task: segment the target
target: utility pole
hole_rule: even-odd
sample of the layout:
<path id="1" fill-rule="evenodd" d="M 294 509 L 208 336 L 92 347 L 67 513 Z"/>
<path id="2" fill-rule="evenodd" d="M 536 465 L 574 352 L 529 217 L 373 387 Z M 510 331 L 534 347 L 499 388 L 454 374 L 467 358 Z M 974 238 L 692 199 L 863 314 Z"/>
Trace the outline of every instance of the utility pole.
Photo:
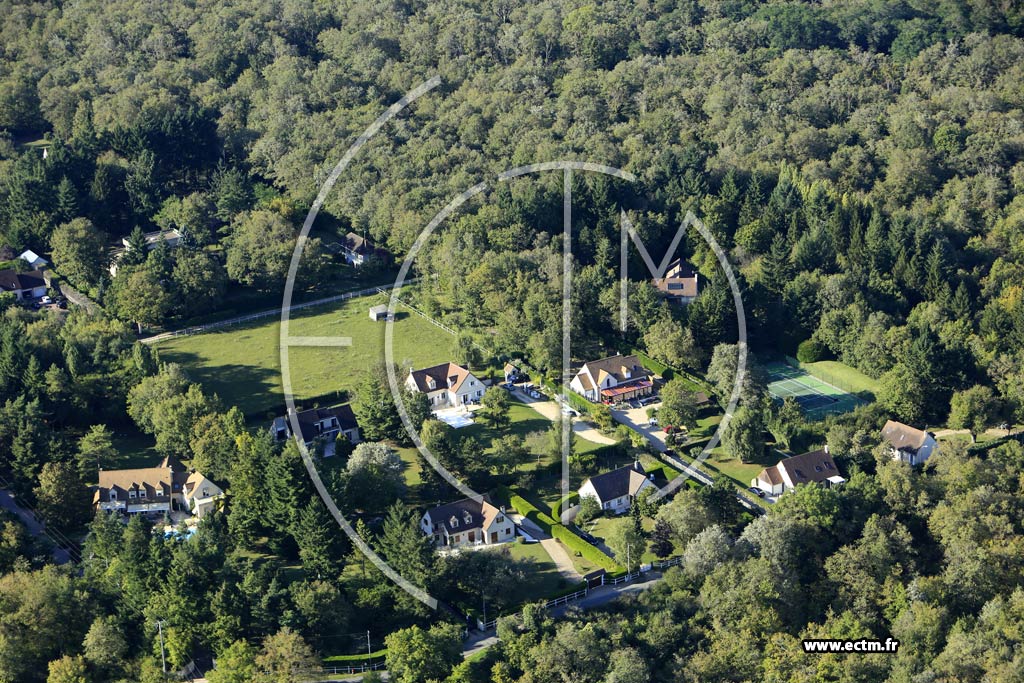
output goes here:
<path id="1" fill-rule="evenodd" d="M 158 631 L 161 651 L 162 671 L 165 676 L 167 672 L 166 666 L 166 662 L 164 644 L 162 633 L 162 620 L 157 620 Z"/>
<path id="2" fill-rule="evenodd" d="M 487 620 L 486 609 L 486 597 L 482 595 L 483 613 L 483 622 L 486 627 Z"/>
<path id="3" fill-rule="evenodd" d="M 367 633 L 367 652 L 369 656 L 371 653 L 371 647 L 370 632 L 368 628 Z"/>

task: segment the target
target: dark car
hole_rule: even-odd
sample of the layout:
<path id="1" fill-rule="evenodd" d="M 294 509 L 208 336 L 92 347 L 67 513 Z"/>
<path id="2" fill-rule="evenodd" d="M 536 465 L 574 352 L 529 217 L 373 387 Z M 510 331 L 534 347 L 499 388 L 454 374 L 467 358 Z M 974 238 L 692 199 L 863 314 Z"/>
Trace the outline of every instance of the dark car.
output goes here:
<path id="1" fill-rule="evenodd" d="M 747 490 L 761 498 L 763 498 L 766 496 L 766 492 L 756 487 L 749 487 Z"/>
<path id="2" fill-rule="evenodd" d="M 597 539 L 593 536 L 587 532 L 577 527 L 576 532 L 581 538 L 589 543 L 593 544 L 597 544 Z"/>

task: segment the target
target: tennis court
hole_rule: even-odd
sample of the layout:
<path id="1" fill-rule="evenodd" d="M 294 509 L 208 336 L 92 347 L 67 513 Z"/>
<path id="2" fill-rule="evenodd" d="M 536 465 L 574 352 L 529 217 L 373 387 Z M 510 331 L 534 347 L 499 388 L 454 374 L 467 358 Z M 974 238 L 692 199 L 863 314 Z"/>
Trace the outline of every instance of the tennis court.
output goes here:
<path id="1" fill-rule="evenodd" d="M 764 366 L 769 376 L 768 390 L 774 398 L 781 400 L 790 397 L 795 399 L 806 416 L 811 420 L 823 419 L 826 415 L 849 412 L 866 402 L 863 400 L 813 376 L 801 369 L 779 362 L 772 362 Z"/>

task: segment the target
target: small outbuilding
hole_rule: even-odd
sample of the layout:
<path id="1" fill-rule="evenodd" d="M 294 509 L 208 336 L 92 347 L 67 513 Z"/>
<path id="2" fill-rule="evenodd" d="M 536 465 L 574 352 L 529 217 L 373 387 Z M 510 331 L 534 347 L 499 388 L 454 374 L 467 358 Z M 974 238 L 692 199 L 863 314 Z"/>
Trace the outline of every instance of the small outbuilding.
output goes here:
<path id="1" fill-rule="evenodd" d="M 393 321 L 393 315 L 389 314 L 388 305 L 384 304 L 374 306 L 369 309 L 369 316 L 372 321 Z"/>

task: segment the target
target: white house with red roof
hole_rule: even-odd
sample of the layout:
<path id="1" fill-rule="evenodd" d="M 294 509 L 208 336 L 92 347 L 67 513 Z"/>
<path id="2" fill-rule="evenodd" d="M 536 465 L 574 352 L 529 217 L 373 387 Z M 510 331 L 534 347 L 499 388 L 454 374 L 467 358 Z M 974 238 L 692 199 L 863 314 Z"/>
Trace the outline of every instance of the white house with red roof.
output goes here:
<path id="1" fill-rule="evenodd" d="M 419 370 L 411 370 L 406 381 L 407 388 L 411 391 L 427 394 L 432 410 L 459 407 L 478 400 L 482 397 L 486 389 L 485 385 L 467 369 L 450 362 Z"/>
<path id="2" fill-rule="evenodd" d="M 781 460 L 774 466 L 764 469 L 751 482 L 751 486 L 761 489 L 772 495 L 779 495 L 802 484 L 817 484 L 827 488 L 843 485 L 847 480 L 842 477 L 826 446 L 822 449 L 797 455 Z"/>
<path id="3" fill-rule="evenodd" d="M 484 499 L 475 500 L 468 498 L 428 510 L 421 519 L 421 531 L 432 538 L 438 548 L 450 548 L 481 545 L 491 545 L 513 541 L 516 537 L 514 522 L 506 514 L 503 508 L 498 508 Z"/>
<path id="4" fill-rule="evenodd" d="M 617 403 L 652 394 L 654 390 L 654 383 L 650 372 L 642 366 L 637 356 L 633 355 L 628 356 L 617 355 L 585 363 L 570 382 L 570 389 L 593 402 Z"/>

